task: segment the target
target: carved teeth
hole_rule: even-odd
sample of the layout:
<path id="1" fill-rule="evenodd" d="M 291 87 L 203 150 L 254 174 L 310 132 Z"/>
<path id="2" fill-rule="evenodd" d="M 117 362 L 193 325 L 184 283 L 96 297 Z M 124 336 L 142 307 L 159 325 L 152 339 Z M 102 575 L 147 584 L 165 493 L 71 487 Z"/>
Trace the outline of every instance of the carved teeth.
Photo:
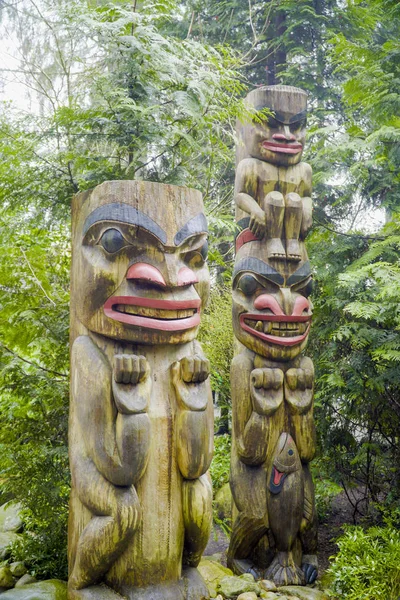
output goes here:
<path id="1" fill-rule="evenodd" d="M 156 309 L 152 308 L 133 305 L 118 304 L 114 306 L 114 310 L 118 312 L 124 313 L 137 316 L 142 316 L 151 318 L 164 319 L 181 319 L 191 317 L 195 314 L 196 310 L 194 309 L 174 310 L 160 309 Z"/>
<path id="2" fill-rule="evenodd" d="M 283 322 L 262 321 L 260 320 L 256 321 L 252 319 L 245 319 L 244 321 L 249 327 L 265 334 L 271 334 L 278 337 L 293 337 L 304 334 L 307 330 L 308 324 L 307 322 L 289 322 L 281 321 Z"/>

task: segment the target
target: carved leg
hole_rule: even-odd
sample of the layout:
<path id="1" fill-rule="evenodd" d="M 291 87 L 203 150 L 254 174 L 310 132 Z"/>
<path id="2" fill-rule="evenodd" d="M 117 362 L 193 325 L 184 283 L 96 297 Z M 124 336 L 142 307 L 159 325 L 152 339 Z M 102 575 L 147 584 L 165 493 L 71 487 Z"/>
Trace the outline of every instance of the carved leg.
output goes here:
<path id="1" fill-rule="evenodd" d="M 93 516 L 83 531 L 79 539 L 76 550 L 74 563 L 69 581 L 70 590 L 80 590 L 98 582 L 124 550 L 128 542 L 138 525 L 141 515 L 141 510 L 138 498 L 134 487 L 116 487 L 103 478 L 90 460 L 82 461 L 77 489 L 80 499 L 91 512 Z M 73 595 L 71 591 L 69 597 L 86 597 Z"/>
<path id="2" fill-rule="evenodd" d="M 296 193 L 293 192 L 286 195 L 285 202 L 285 220 L 286 254 L 288 260 L 299 261 L 301 260 L 301 254 L 299 242 L 299 238 L 303 214 L 302 198 Z"/>
<path id="3" fill-rule="evenodd" d="M 210 478 L 208 473 L 195 480 L 187 480 L 183 482 L 183 510 L 185 533 L 183 564 L 190 567 L 197 567 L 200 561 L 203 552 L 207 544 L 210 535 L 212 524 L 212 490 Z"/>
<path id="4" fill-rule="evenodd" d="M 238 515 L 234 523 L 228 553 L 228 567 L 232 569 L 238 575 L 248 572 L 252 573 L 258 579 L 261 575 L 249 559 L 250 555 L 261 539 L 267 532 L 266 516 L 256 516 L 247 514 L 243 512 Z"/>
<path id="5" fill-rule="evenodd" d="M 283 196 L 279 191 L 272 191 L 265 196 L 264 203 L 264 209 L 266 216 L 266 226 L 267 250 L 268 258 L 285 259 L 286 255 L 284 247 L 282 243 L 282 234 L 285 212 L 285 204 Z"/>

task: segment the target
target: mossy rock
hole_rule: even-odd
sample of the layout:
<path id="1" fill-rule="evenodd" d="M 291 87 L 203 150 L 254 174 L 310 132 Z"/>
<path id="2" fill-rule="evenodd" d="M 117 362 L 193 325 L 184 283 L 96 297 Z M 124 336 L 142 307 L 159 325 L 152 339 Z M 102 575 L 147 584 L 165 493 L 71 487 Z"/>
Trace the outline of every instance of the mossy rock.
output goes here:
<path id="1" fill-rule="evenodd" d="M 283 587 L 279 587 L 279 593 L 291 595 L 302 600 L 329 600 L 327 595 L 323 592 L 319 590 L 313 588 L 296 586 L 285 586 Z"/>
<path id="2" fill-rule="evenodd" d="M 10 545 L 18 539 L 18 534 L 11 532 L 4 532 L 0 531 L 0 561 L 1 561 L 8 557 L 10 553 L 10 548 L 9 550 Z"/>
<path id="3" fill-rule="evenodd" d="M 261 589 L 257 583 L 252 582 L 247 579 L 242 577 L 230 576 L 226 576 L 221 580 L 219 589 L 222 595 L 226 598 L 236 598 L 237 596 L 246 592 L 254 592 L 259 596 Z"/>
<path id="4" fill-rule="evenodd" d="M 1 600 L 67 600 L 67 586 L 66 582 L 58 580 L 48 580 L 27 585 L 4 592 L 0 594 Z"/>
<path id="5" fill-rule="evenodd" d="M 8 502 L 0 507 L 0 531 L 7 532 L 19 532 L 23 527 L 23 522 L 20 515 L 21 507 L 19 503 L 12 502 Z"/>
<path id="6" fill-rule="evenodd" d="M 218 589 L 220 581 L 225 577 L 233 575 L 231 570 L 223 566 L 217 561 L 208 559 L 203 557 L 198 567 L 198 569 L 205 582 L 206 583 L 211 597 L 217 596 Z"/>

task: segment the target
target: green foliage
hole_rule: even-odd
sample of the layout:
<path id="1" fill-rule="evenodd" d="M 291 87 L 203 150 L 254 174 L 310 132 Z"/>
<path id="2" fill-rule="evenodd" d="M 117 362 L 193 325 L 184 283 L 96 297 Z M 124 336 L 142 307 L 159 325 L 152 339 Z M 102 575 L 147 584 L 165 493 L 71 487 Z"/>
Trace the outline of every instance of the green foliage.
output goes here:
<path id="1" fill-rule="evenodd" d="M 231 437 L 227 434 L 214 437 L 214 456 L 211 465 L 210 470 L 213 486 L 214 496 L 218 490 L 229 481 L 230 465 Z"/>
<path id="2" fill-rule="evenodd" d="M 211 383 L 212 389 L 218 400 L 218 404 L 221 408 L 222 418 L 226 417 L 230 407 L 230 366 L 233 354 L 233 335 L 231 311 L 231 292 L 229 288 L 216 286 L 212 289 L 209 304 L 202 316 L 201 324 L 198 338 L 202 345 L 206 355 L 210 361 L 211 367 Z"/>
<path id="3" fill-rule="evenodd" d="M 330 567 L 328 573 L 332 590 L 342 600 L 397 600 L 400 594 L 400 572 L 399 568 L 400 556 L 400 530 L 389 522 L 385 527 L 375 527 L 365 530 L 361 527 L 345 526 L 345 534 L 337 540 L 339 550 Z"/>

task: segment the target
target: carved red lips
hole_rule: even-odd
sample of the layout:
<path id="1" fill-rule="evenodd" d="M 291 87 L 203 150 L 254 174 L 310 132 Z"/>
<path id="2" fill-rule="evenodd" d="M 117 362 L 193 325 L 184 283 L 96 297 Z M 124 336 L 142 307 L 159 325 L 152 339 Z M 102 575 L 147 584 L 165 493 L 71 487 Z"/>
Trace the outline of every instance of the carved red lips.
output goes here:
<path id="1" fill-rule="evenodd" d="M 297 154 L 303 150 L 302 144 L 298 143 L 281 143 L 265 141 L 262 143 L 262 147 L 268 150 L 279 153 L 290 154 Z"/>
<path id="2" fill-rule="evenodd" d="M 252 335 L 273 344 L 289 347 L 301 344 L 307 337 L 309 333 L 311 321 L 311 314 L 302 314 L 306 311 L 309 311 L 310 307 L 308 300 L 304 297 L 297 297 L 294 304 L 293 310 L 291 315 L 286 315 L 274 297 L 268 294 L 264 294 L 255 299 L 254 303 L 255 309 L 262 310 L 268 309 L 270 313 L 242 313 L 239 318 L 241 328 Z"/>
<path id="3" fill-rule="evenodd" d="M 126 324 L 135 326 L 164 331 L 182 331 L 198 326 L 200 322 L 200 312 L 201 300 L 199 299 L 176 301 L 178 300 L 165 300 L 132 296 L 112 296 L 106 302 L 104 306 L 104 311 L 107 317 Z"/>

